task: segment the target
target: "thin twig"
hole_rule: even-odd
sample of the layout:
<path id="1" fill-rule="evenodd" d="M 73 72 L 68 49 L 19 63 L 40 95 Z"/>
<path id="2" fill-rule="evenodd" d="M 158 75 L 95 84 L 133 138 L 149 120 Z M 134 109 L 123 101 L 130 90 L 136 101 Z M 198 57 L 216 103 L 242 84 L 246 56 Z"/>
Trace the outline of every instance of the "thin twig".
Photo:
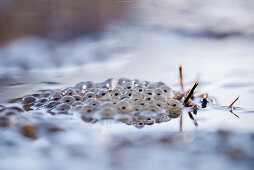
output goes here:
<path id="1" fill-rule="evenodd" d="M 238 96 L 228 107 L 229 111 L 235 116 L 238 118 L 240 118 L 238 115 L 233 112 L 233 106 L 239 98 L 241 96 Z"/>
<path id="2" fill-rule="evenodd" d="M 181 88 L 184 93 L 183 79 L 182 72 L 182 65 L 180 65 L 179 68 L 180 84 Z M 180 116 L 180 132 L 182 132 L 183 122 L 183 118 L 181 114 Z"/>
<path id="3" fill-rule="evenodd" d="M 188 101 L 191 97 L 193 95 L 194 91 L 198 85 L 198 82 L 195 82 L 193 86 L 185 99 L 183 103 L 184 106 L 187 106 Z"/>
<path id="4" fill-rule="evenodd" d="M 180 85 L 183 92 L 184 90 L 183 82 L 182 71 L 182 65 L 180 65 L 179 67 L 180 81 Z"/>
<path id="5" fill-rule="evenodd" d="M 234 103 L 238 100 L 240 96 L 238 96 L 228 107 L 228 108 L 233 107 Z"/>

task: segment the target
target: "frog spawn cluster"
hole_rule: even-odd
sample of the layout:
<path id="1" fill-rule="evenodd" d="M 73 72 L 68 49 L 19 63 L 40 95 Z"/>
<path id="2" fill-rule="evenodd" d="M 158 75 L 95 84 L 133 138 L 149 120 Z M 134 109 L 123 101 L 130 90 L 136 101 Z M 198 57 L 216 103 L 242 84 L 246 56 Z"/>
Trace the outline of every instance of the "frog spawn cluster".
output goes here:
<path id="1" fill-rule="evenodd" d="M 32 96 L 32 95 L 23 97 L 20 103 L 22 103 L 25 110 L 35 110 L 46 109 L 48 113 L 53 115 L 58 114 L 77 115 L 84 121 L 93 123 L 99 121 L 99 120 L 112 119 L 125 123 L 129 125 L 133 125 L 138 128 L 142 128 L 146 125 L 151 125 L 155 123 L 159 123 L 168 121 L 172 118 L 176 118 L 181 115 L 182 105 L 179 101 L 173 99 L 173 92 L 171 88 L 160 82 L 151 83 L 147 81 L 133 80 L 123 78 L 121 79 L 109 79 L 102 83 L 98 83 L 96 84 L 90 81 L 79 83 L 73 87 L 66 88 L 65 90 L 48 90 L 44 91 L 40 94 Z"/>

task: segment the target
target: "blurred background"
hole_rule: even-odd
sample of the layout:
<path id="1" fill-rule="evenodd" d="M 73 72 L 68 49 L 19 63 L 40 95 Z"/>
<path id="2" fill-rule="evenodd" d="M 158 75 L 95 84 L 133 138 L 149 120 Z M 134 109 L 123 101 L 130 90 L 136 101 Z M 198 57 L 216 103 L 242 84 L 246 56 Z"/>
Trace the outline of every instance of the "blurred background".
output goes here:
<path id="1" fill-rule="evenodd" d="M 128 3 L 122 3 L 118 0 L 111 0 L 107 1 L 97 0 L 92 1 L 86 0 L 76 0 L 72 2 L 65 0 L 60 1 L 56 0 L 51 1 L 49 0 L 21 0 L 23 1 L 13 0 L 9 1 L 3 0 L 1 2 L 1 32 L 0 36 L 2 42 L 0 43 L 5 44 L 16 39 L 32 36 L 59 41 L 71 40 L 83 35 L 93 36 L 97 33 L 101 32 L 113 21 L 124 17 L 124 11 L 126 10 Z"/>

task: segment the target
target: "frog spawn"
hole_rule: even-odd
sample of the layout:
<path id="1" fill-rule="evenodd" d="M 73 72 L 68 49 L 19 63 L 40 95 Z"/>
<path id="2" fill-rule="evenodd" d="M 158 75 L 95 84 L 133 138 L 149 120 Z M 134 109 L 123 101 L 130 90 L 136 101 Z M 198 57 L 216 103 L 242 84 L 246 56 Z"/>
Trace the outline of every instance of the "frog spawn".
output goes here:
<path id="1" fill-rule="evenodd" d="M 178 100 L 173 99 L 173 92 L 170 87 L 161 82 L 152 83 L 147 81 L 132 80 L 123 78 L 121 79 L 109 79 L 104 82 L 96 84 L 90 81 L 79 83 L 73 87 L 69 87 L 63 90 L 47 90 L 36 96 L 24 96 L 20 102 L 26 111 L 33 110 L 44 110 L 53 115 L 63 114 L 68 115 L 74 115 L 80 117 L 85 122 L 89 122 L 93 123 L 102 120 L 112 119 L 124 123 L 128 125 L 132 125 L 137 128 L 141 128 L 147 125 L 152 125 L 156 123 L 166 122 L 181 115 L 183 106 Z"/>

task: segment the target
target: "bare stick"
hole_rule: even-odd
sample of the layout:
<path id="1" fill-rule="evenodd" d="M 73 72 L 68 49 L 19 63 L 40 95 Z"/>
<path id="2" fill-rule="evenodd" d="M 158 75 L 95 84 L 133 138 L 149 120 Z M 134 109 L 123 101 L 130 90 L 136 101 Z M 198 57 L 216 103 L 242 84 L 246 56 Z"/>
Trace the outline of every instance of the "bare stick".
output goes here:
<path id="1" fill-rule="evenodd" d="M 228 108 L 233 107 L 234 103 L 238 100 L 240 96 L 238 96 L 228 107 Z"/>
<path id="2" fill-rule="evenodd" d="M 229 110 L 232 114 L 238 118 L 240 118 L 238 115 L 233 112 L 233 107 L 234 103 L 238 100 L 240 96 L 238 96 L 228 107 Z"/>
<path id="3" fill-rule="evenodd" d="M 180 65 L 179 68 L 180 84 L 182 91 L 184 91 L 183 81 L 182 74 L 182 65 Z M 180 132 L 182 132 L 183 120 L 183 118 L 181 114 L 180 116 Z"/>
<path id="4" fill-rule="evenodd" d="M 180 81 L 180 85 L 183 92 L 184 90 L 183 82 L 182 73 L 182 65 L 180 65 L 179 67 Z"/>
<path id="5" fill-rule="evenodd" d="M 184 106 L 186 106 L 188 102 L 188 101 L 191 97 L 193 95 L 194 91 L 198 85 L 198 82 L 195 82 L 193 86 L 185 99 L 183 103 Z"/>
<path id="6" fill-rule="evenodd" d="M 182 65 L 180 65 L 179 68 L 180 84 L 181 88 L 184 93 L 183 79 L 182 72 Z M 182 132 L 182 131 L 183 127 L 182 129 L 183 125 L 183 118 L 181 114 L 180 116 L 180 125 L 179 129 L 180 127 L 180 132 Z"/>

